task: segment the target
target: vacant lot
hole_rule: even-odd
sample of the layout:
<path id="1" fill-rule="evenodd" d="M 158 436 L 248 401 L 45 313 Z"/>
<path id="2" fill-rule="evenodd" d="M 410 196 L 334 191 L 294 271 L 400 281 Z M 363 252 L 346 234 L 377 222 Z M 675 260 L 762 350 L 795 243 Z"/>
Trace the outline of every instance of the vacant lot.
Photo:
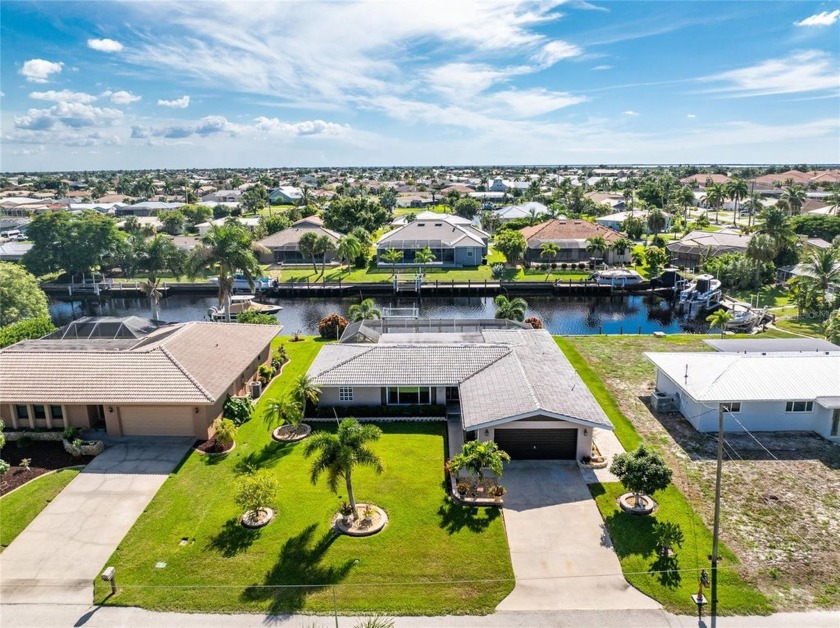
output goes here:
<path id="1" fill-rule="evenodd" d="M 788 433 L 771 435 L 759 433 L 756 440 L 748 434 L 726 435 L 722 501 L 722 538 L 741 560 L 741 572 L 781 610 L 840 606 L 840 488 L 840 448 L 814 435 Z M 674 481 L 709 528 L 713 521 L 716 436 L 699 434 L 678 414 L 655 415 L 646 403 L 655 383 L 655 368 L 643 357 L 643 351 L 708 351 L 701 337 L 679 336 L 659 339 L 651 337 L 578 337 L 566 339 L 601 376 L 620 408 L 647 442 L 656 446 L 668 459 L 675 471 Z"/>
<path id="2" fill-rule="evenodd" d="M 444 425 L 436 423 L 382 423 L 383 437 L 372 446 L 386 467 L 381 476 L 362 468 L 353 475 L 357 501 L 372 501 L 386 510 L 391 522 L 379 535 L 364 539 L 335 535 L 329 523 L 345 496 L 330 493 L 323 478 L 315 487 L 310 482 L 310 461 L 303 457 L 304 443 L 282 444 L 272 441 L 260 410 L 267 399 L 286 394 L 295 376 L 304 373 L 323 343 L 310 339 L 299 343 L 285 342 L 291 360 L 263 396 L 254 418 L 239 429 L 236 448 L 226 456 L 209 458 L 194 453 L 165 484 L 109 561 L 120 575 L 120 593 L 106 603 L 165 610 L 214 612 L 331 613 L 334 607 L 345 613 L 379 612 L 393 614 L 489 613 L 512 590 L 514 582 L 503 522 L 499 509 L 468 509 L 454 505 L 444 494 Z M 274 505 L 278 517 L 266 527 L 255 531 L 244 530 L 237 520 L 242 513 L 232 500 L 241 476 L 253 468 L 269 469 L 281 483 Z M 97 601 L 105 599 L 108 588 L 97 582 Z M 334 429 L 334 424 L 315 424 L 315 429 Z"/>

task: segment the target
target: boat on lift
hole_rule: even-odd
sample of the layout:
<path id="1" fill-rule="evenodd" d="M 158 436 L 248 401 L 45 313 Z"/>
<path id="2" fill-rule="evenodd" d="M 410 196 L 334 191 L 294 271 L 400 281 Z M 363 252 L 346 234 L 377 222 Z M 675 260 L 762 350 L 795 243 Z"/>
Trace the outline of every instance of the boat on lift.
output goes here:
<path id="1" fill-rule="evenodd" d="M 614 268 L 616 269 L 607 269 L 596 271 L 588 279 L 599 285 L 607 285 L 615 287 L 621 287 L 637 285 L 644 281 L 642 276 L 637 272 L 629 269 Z"/>
<path id="2" fill-rule="evenodd" d="M 713 276 L 709 274 L 702 274 L 695 277 L 680 294 L 680 303 L 703 303 L 710 304 L 719 302 L 721 294 L 721 282 Z"/>
<path id="3" fill-rule="evenodd" d="M 230 316 L 231 320 L 236 320 L 239 314 L 246 311 L 254 311 L 265 314 L 275 314 L 282 310 L 282 306 L 275 304 L 269 304 L 256 302 L 254 294 L 236 295 L 231 296 Z M 214 321 L 223 321 L 227 320 L 226 311 L 224 307 L 211 306 L 207 312 L 207 316 Z"/>

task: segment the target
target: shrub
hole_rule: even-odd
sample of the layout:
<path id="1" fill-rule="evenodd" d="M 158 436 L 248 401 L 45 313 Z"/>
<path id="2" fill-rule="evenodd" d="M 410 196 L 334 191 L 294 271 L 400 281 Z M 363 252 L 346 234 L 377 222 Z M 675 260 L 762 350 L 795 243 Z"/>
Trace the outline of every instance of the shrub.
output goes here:
<path id="1" fill-rule="evenodd" d="M 587 265 L 585 262 L 579 262 L 577 265 L 578 269 L 581 270 L 582 270 L 586 269 Z"/>
<path id="2" fill-rule="evenodd" d="M 235 503 L 247 512 L 253 511 L 261 515 L 266 508 L 270 506 L 275 498 L 279 485 L 278 479 L 267 470 L 262 469 L 241 479 L 235 498 Z"/>
<path id="3" fill-rule="evenodd" d="M 557 269 L 557 263 L 555 262 L 551 262 L 550 266 L 552 270 L 553 269 Z"/>
<path id="4" fill-rule="evenodd" d="M 226 401 L 223 408 L 223 417 L 230 420 L 237 427 L 250 420 L 254 408 L 253 401 L 248 397 L 230 396 Z"/>
<path id="5" fill-rule="evenodd" d="M 62 434 L 64 439 L 71 442 L 75 439 L 78 433 L 78 429 L 73 426 L 68 426 L 64 428 Z"/>
<path id="6" fill-rule="evenodd" d="M 265 385 L 273 378 L 275 373 L 275 369 L 271 366 L 263 364 L 259 366 L 258 372 L 258 376 L 260 381 Z"/>
<path id="7" fill-rule="evenodd" d="M 535 329 L 543 329 L 544 325 L 542 321 L 537 317 L 530 317 L 522 321 L 529 324 Z"/>
<path id="8" fill-rule="evenodd" d="M 31 437 L 27 436 L 23 436 L 16 441 L 17 447 L 22 449 L 27 447 L 31 445 L 32 441 Z"/>
<path id="9" fill-rule="evenodd" d="M 470 488 L 470 487 L 469 483 L 465 482 L 458 482 L 456 488 L 458 493 L 462 496 L 466 495 Z"/>
<path id="10" fill-rule="evenodd" d="M 270 325 L 278 325 L 278 321 L 276 317 L 270 314 L 269 314 L 255 310 L 247 310 L 237 315 L 236 322 L 239 323 L 251 324 Z"/>
<path id="11" fill-rule="evenodd" d="M 230 419 L 218 418 L 213 422 L 214 436 L 217 448 L 222 449 L 229 447 L 235 442 L 236 426 Z"/>
<path id="12" fill-rule="evenodd" d="M 649 449 L 643 443 L 635 451 L 616 455 L 610 468 L 610 472 L 617 476 L 624 487 L 634 494 L 636 506 L 640 505 L 639 499 L 640 495 L 650 495 L 656 491 L 664 489 L 671 483 L 672 472 L 661 455 Z"/>
<path id="13" fill-rule="evenodd" d="M 504 264 L 500 263 L 494 263 L 491 267 L 491 274 L 494 279 L 500 279 L 504 276 L 505 268 Z"/>
<path id="14" fill-rule="evenodd" d="M 23 320 L 6 326 L 0 329 L 0 348 L 6 347 L 26 339 L 38 339 L 53 331 L 55 328 L 49 317 L 40 317 Z"/>
<path id="15" fill-rule="evenodd" d="M 560 268 L 563 270 L 567 270 L 568 266 L 569 265 L 565 262 L 563 262 L 560 264 Z"/>
<path id="16" fill-rule="evenodd" d="M 323 318 L 319 323 L 318 326 L 319 333 L 322 338 L 332 340 L 337 340 L 348 325 L 347 319 L 336 313 L 332 313 Z"/>
<path id="17" fill-rule="evenodd" d="M 8 471 L 10 467 L 9 463 L 4 460 L 0 459 L 0 477 L 2 477 Z"/>

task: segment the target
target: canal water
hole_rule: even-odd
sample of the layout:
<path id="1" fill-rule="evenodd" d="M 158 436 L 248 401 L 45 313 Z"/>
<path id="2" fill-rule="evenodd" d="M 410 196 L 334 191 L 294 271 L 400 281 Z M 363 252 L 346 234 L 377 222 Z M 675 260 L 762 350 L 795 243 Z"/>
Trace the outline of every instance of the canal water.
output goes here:
<path id="1" fill-rule="evenodd" d="M 646 295 L 626 295 L 609 297 L 525 297 L 529 307 L 526 315 L 539 317 L 551 333 L 557 335 L 624 334 L 651 333 L 655 331 L 670 333 L 692 332 L 701 333 L 709 330 L 704 318 L 692 319 L 682 318 L 665 299 Z M 419 299 L 374 299 L 379 307 L 418 308 L 420 318 L 493 318 L 496 309 L 492 297 L 436 297 Z M 284 307 L 276 316 L 287 334 L 299 331 L 304 334 L 317 333 L 317 321 L 334 311 L 345 316 L 351 304 L 359 302 L 359 298 L 284 298 L 269 300 Z M 100 301 L 56 300 L 51 301 L 50 311 L 56 324 L 61 325 L 84 315 L 115 316 L 137 315 L 143 317 L 150 317 L 149 301 L 144 298 L 105 298 Z M 216 297 L 193 295 L 174 295 L 161 299 L 160 318 L 171 323 L 207 319 L 207 309 L 218 304 Z"/>

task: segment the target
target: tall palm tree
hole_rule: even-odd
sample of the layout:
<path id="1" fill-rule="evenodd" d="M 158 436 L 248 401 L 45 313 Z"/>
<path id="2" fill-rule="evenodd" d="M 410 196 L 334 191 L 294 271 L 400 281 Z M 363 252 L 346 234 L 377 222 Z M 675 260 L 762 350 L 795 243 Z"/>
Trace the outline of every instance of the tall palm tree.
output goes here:
<path id="1" fill-rule="evenodd" d="M 787 185 L 782 193 L 781 198 L 785 203 L 791 214 L 798 215 L 801 211 L 802 207 L 807 199 L 807 195 L 805 189 L 800 185 L 795 184 L 793 185 Z"/>
<path id="2" fill-rule="evenodd" d="M 376 306 L 374 300 L 370 298 L 367 298 L 362 300 L 359 304 L 354 304 L 350 306 L 348 314 L 352 321 L 357 321 L 379 319 L 381 318 L 381 311 Z"/>
<path id="3" fill-rule="evenodd" d="M 403 258 L 403 251 L 390 248 L 381 253 L 381 257 L 384 262 L 392 265 L 392 278 L 396 273 L 396 264 L 400 262 Z"/>
<path id="4" fill-rule="evenodd" d="M 153 320 L 159 320 L 159 305 L 162 294 L 158 272 L 168 272 L 178 278 L 184 271 L 185 255 L 170 239 L 160 235 L 155 235 L 150 241 L 141 243 L 137 264 L 138 269 L 147 272 L 147 280 L 140 288 L 149 300 Z"/>
<path id="5" fill-rule="evenodd" d="M 559 245 L 554 242 L 543 242 L 540 246 L 540 258 L 548 258 L 549 260 L 553 260 L 559 252 Z"/>
<path id="6" fill-rule="evenodd" d="M 208 270 L 216 272 L 218 276 L 218 296 L 220 305 L 225 304 L 226 320 L 230 323 L 231 295 L 236 273 L 242 273 L 253 290 L 255 278 L 260 275 L 261 269 L 252 245 L 251 236 L 247 228 L 235 221 L 230 221 L 220 225 L 213 225 L 202 239 L 202 243 L 191 251 L 186 261 L 186 274 L 193 279 Z"/>
<path id="7" fill-rule="evenodd" d="M 713 313 L 706 317 L 707 322 L 709 322 L 712 329 L 719 328 L 721 333 L 722 339 L 725 335 L 726 324 L 732 319 L 732 314 L 724 308 L 719 308 L 713 312 Z"/>
<path id="8" fill-rule="evenodd" d="M 319 235 L 316 244 L 316 251 L 321 257 L 321 277 L 323 277 L 325 273 L 326 258 L 329 253 L 335 249 L 335 246 L 332 239 L 326 235 Z"/>
<path id="9" fill-rule="evenodd" d="M 685 185 L 679 190 L 678 199 L 683 208 L 683 216 L 686 223 L 688 222 L 688 216 L 689 208 L 695 204 L 695 195 L 693 190 L 690 185 Z"/>
<path id="10" fill-rule="evenodd" d="M 765 264 L 773 261 L 778 251 L 776 243 L 771 236 L 764 234 L 754 234 L 750 240 L 745 253 L 747 258 L 751 259 L 755 265 L 755 282 L 756 286 L 760 285 L 761 270 Z"/>
<path id="11" fill-rule="evenodd" d="M 599 236 L 592 236 L 586 240 L 586 251 L 591 254 L 596 254 L 603 257 L 609 248 L 609 244 L 604 236 L 597 235 Z"/>
<path id="12" fill-rule="evenodd" d="M 627 251 L 632 248 L 633 242 L 627 238 L 622 237 L 614 241 L 610 247 L 615 253 L 619 257 L 623 257 Z"/>
<path id="13" fill-rule="evenodd" d="M 419 265 L 424 265 L 432 262 L 437 258 L 428 246 L 415 252 L 415 257 L 414 261 Z"/>
<path id="14" fill-rule="evenodd" d="M 364 247 L 357 237 L 349 233 L 340 239 L 337 246 L 337 254 L 341 262 L 345 262 L 349 265 L 363 253 Z"/>
<path id="15" fill-rule="evenodd" d="M 352 480 L 352 472 L 356 466 L 369 466 L 377 473 L 383 473 L 383 465 L 378 456 L 365 445 L 377 441 L 383 432 L 373 424 L 362 424 L 352 418 L 347 418 L 340 423 L 335 434 L 320 430 L 310 437 L 304 448 L 304 456 L 308 458 L 317 454 L 313 462 L 310 477 L 312 484 L 316 484 L 323 473 L 327 474 L 328 487 L 337 493 L 339 481 L 344 480 L 352 512 L 352 518 L 357 519 L 355 495 Z"/>
<path id="16" fill-rule="evenodd" d="M 810 280 L 819 288 L 822 293 L 826 292 L 831 284 L 840 284 L 840 252 L 834 248 L 826 249 L 814 249 L 811 251 L 805 266 L 808 272 Z"/>
<path id="17" fill-rule="evenodd" d="M 749 192 L 748 184 L 745 180 L 738 178 L 733 178 L 727 183 L 725 188 L 727 196 L 734 201 L 733 226 L 737 225 L 737 219 L 739 206 L 739 202 L 747 196 Z"/>
<path id="18" fill-rule="evenodd" d="M 776 206 L 771 206 L 762 211 L 763 223 L 759 226 L 758 231 L 770 235 L 774 240 L 778 249 L 795 239 L 796 235 L 790 223 L 790 219 L 785 212 Z"/>
<path id="19" fill-rule="evenodd" d="M 653 208 L 649 210 L 646 221 L 649 231 L 653 234 L 654 238 L 664 229 L 667 222 L 666 216 L 660 208 Z"/>
<path id="20" fill-rule="evenodd" d="M 716 213 L 716 224 L 719 224 L 719 211 L 726 197 L 726 190 L 722 184 L 712 183 L 706 186 L 706 198 L 707 209 L 710 207 L 715 209 Z"/>
<path id="21" fill-rule="evenodd" d="M 301 236 L 298 242 L 299 251 L 303 257 L 309 257 L 313 265 L 313 270 L 316 274 L 318 271 L 316 258 L 319 252 L 319 246 L 320 246 L 318 234 L 313 231 L 309 231 Z"/>
<path id="22" fill-rule="evenodd" d="M 294 381 L 294 386 L 291 395 L 301 406 L 304 414 L 308 403 L 317 404 L 321 391 L 321 387 L 315 383 L 313 378 L 306 374 L 300 374 Z"/>
<path id="23" fill-rule="evenodd" d="M 495 315 L 496 319 L 516 320 L 520 322 L 524 320 L 527 309 L 527 302 L 523 299 L 518 297 L 509 300 L 505 295 L 498 295 L 494 301 L 497 308 Z"/>

